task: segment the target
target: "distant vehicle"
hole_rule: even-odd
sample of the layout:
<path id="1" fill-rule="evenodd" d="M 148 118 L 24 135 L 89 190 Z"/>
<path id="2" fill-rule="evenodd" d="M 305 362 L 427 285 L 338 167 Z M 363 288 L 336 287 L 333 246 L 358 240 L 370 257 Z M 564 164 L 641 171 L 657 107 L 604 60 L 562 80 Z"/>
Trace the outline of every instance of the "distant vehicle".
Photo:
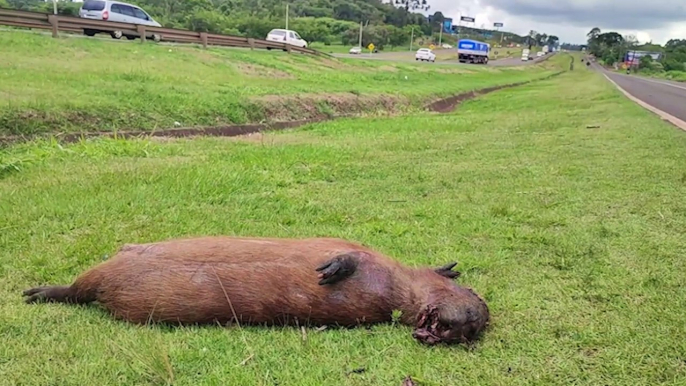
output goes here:
<path id="1" fill-rule="evenodd" d="M 530 50 L 528 49 L 524 49 L 523 51 L 522 49 L 522 54 L 521 59 L 522 61 L 526 61 L 530 60 Z"/>
<path id="2" fill-rule="evenodd" d="M 299 47 L 306 48 L 308 44 L 304 39 L 302 39 L 298 33 L 292 30 L 280 29 L 272 29 L 268 34 L 266 40 L 271 41 L 278 42 L 282 42 Z"/>
<path id="3" fill-rule="evenodd" d="M 472 63 L 478 63 L 487 64 L 489 59 L 488 58 L 490 47 L 491 46 L 487 43 L 469 39 L 462 39 L 458 41 L 458 56 L 459 62 L 463 63 L 467 62 Z"/>
<path id="4" fill-rule="evenodd" d="M 442 43 L 442 48 L 447 49 L 449 49 L 453 47 L 449 44 L 444 43 L 443 45 Z"/>
<path id="5" fill-rule="evenodd" d="M 108 0 L 86 0 L 79 10 L 79 18 L 125 23 L 136 24 L 157 27 L 162 26 L 140 7 L 127 3 Z M 115 39 L 120 39 L 124 36 L 131 41 L 139 35 L 124 34 L 121 30 L 109 31 L 103 31 L 95 29 L 84 29 L 84 34 L 88 36 L 93 36 L 98 33 L 108 33 Z M 157 42 L 161 40 L 160 34 L 150 34 L 150 37 Z"/>
<path id="6" fill-rule="evenodd" d="M 356 47 L 352 47 L 349 51 L 349 54 L 361 54 L 361 47 L 357 46 Z"/>
<path id="7" fill-rule="evenodd" d="M 538 51 L 540 52 L 537 52 L 537 57 L 541 57 L 545 55 L 546 54 L 542 51 Z"/>
<path id="8" fill-rule="evenodd" d="M 549 51 L 549 47 L 548 45 L 544 45 L 542 48 L 543 55 L 547 54 Z"/>
<path id="9" fill-rule="evenodd" d="M 426 48 L 421 48 L 416 52 L 415 59 L 416 60 L 435 62 L 436 55 L 430 49 Z"/>

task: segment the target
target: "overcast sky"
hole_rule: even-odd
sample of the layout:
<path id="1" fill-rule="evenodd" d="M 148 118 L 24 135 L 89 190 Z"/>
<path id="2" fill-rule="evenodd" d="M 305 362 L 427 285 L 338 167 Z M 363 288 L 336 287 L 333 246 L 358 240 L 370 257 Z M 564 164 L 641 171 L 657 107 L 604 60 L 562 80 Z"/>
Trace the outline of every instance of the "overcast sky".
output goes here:
<path id="1" fill-rule="evenodd" d="M 511 31 L 520 34 L 526 34 L 531 30 L 558 36 L 561 42 L 582 43 L 586 41 L 586 34 L 594 27 L 599 27 L 603 31 L 616 31 L 622 34 L 634 34 L 642 44 L 651 40 L 655 43 L 663 44 L 671 38 L 686 38 L 686 0 L 654 0 L 650 1 L 626 0 L 498 0 L 428 0 L 431 7 L 428 13 L 432 14 L 437 11 L 441 11 L 445 17 L 452 17 L 455 24 L 461 14 L 477 18 L 474 27 L 492 27 L 493 22 L 501 22 L 505 24 L 504 30 Z"/>

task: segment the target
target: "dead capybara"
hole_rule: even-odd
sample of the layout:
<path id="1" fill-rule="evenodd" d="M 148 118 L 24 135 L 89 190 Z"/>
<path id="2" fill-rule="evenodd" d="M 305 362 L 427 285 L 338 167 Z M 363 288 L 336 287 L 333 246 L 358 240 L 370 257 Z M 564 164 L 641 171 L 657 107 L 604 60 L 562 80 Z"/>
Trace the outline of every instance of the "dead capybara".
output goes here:
<path id="1" fill-rule="evenodd" d="M 451 263 L 439 268 L 411 268 L 365 246 L 341 239 L 325 238 L 291 239 L 225 237 L 218 236 L 170 240 L 147 244 L 125 245 L 113 257 L 79 275 L 71 286 L 42 286 L 23 291 L 27 303 L 42 301 L 83 304 L 97 301 L 117 318 L 136 323 L 159 322 L 184 324 L 227 323 L 235 321 L 244 324 L 290 325 L 295 324 L 350 326 L 392 321 L 393 310 L 401 310 L 400 323 L 416 326 L 412 336 L 424 343 L 467 343 L 476 339 L 489 323 L 489 310 L 484 301 L 470 289 L 459 286 L 452 281 L 460 274 L 452 269 L 457 263 Z"/>

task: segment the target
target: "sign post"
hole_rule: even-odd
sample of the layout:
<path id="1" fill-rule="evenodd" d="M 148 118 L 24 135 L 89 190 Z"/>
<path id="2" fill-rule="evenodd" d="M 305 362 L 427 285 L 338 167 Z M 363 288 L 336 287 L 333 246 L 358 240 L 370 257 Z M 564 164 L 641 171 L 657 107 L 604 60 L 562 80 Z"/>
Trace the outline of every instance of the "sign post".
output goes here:
<path id="1" fill-rule="evenodd" d="M 500 28 L 504 26 L 504 23 L 499 22 L 495 22 L 493 25 L 496 29 L 499 33 L 500 32 Z M 501 35 L 500 40 L 500 44 L 502 47 L 502 43 L 504 34 L 502 32 Z"/>
<path id="2" fill-rule="evenodd" d="M 459 45 L 460 41 L 459 36 L 459 29 L 461 26 L 462 21 L 473 23 L 475 22 L 475 18 L 467 16 L 462 16 L 460 12 L 460 17 L 458 22 L 457 37 L 457 46 L 456 46 L 458 49 L 458 61 L 459 59 Z"/>
<path id="3" fill-rule="evenodd" d="M 370 43 L 367 48 L 368 48 L 370 52 L 370 56 L 372 54 L 375 47 L 373 43 Z"/>

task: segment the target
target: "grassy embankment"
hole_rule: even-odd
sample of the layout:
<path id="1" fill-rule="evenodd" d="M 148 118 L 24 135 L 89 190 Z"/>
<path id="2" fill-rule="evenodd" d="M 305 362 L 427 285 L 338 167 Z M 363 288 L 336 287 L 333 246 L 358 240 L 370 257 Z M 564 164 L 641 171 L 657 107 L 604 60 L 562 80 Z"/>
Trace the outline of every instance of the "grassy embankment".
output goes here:
<path id="1" fill-rule="evenodd" d="M 134 130 L 174 127 L 176 121 L 183 126 L 210 125 L 300 119 L 344 113 L 400 112 L 415 109 L 436 98 L 485 87 L 541 78 L 564 67 L 568 61 L 563 57 L 540 66 L 510 69 L 411 63 L 397 64 L 384 61 L 337 60 L 311 57 L 304 55 L 217 48 L 206 50 L 185 46 L 140 45 L 134 42 L 115 42 L 77 38 L 52 39 L 45 36 L 17 32 L 0 34 L 0 136 L 48 132 Z"/>
<path id="2" fill-rule="evenodd" d="M 238 385 L 396 385 L 407 375 L 424 380 L 422 385 L 681 384 L 686 377 L 686 266 L 683 230 L 686 226 L 686 135 L 625 99 L 597 74 L 579 65 L 576 70 L 553 79 L 494 93 L 464 104 L 457 113 L 442 115 L 423 113 L 394 118 L 347 119 L 312 125 L 304 129 L 243 138 L 208 138 L 161 141 L 103 139 L 60 147 L 48 142 L 13 146 L 4 156 L 17 167 L 6 169 L 0 181 L 0 376 L 1 384 L 111 385 L 115 384 Z M 183 328 L 139 327 L 117 322 L 97 308 L 23 304 L 20 293 L 25 288 L 43 283 L 69 283 L 75 276 L 127 243 L 208 234 L 293 237 L 336 236 L 363 242 L 413 266 L 459 260 L 460 281 L 484 295 L 492 311 L 493 325 L 475 349 L 419 346 L 410 336 L 411 328 L 387 325 L 367 329 L 308 331 L 286 328 Z M 348 370 L 364 367 L 365 373 L 345 375 Z"/>

